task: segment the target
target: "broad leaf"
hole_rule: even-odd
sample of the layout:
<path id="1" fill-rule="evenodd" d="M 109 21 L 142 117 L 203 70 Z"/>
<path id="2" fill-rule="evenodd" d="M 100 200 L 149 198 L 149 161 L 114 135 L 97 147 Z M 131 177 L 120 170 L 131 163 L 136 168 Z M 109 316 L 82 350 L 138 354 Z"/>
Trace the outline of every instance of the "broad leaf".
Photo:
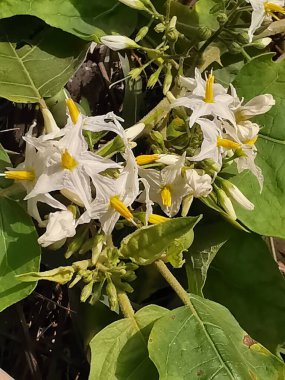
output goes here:
<path id="1" fill-rule="evenodd" d="M 179 254 L 190 246 L 194 237 L 193 229 L 200 219 L 200 217 L 183 217 L 179 218 L 171 219 L 165 222 L 158 224 L 141 228 L 123 239 L 121 244 L 120 251 L 121 255 L 132 260 L 140 265 L 147 265 L 160 258 L 162 254 L 167 253 L 171 256 L 169 261 L 173 264 Z"/>
<path id="2" fill-rule="evenodd" d="M 192 307 L 187 306 L 181 307 L 170 312 L 155 323 L 149 338 L 149 349 L 150 357 L 157 367 L 160 380 L 225 379 L 237 379 L 248 380 L 259 379 L 282 380 L 285 375 L 285 367 L 282 361 L 273 355 L 259 344 L 251 344 L 249 337 L 240 327 L 228 310 L 224 307 L 211 301 L 203 299 L 197 296 L 190 296 Z"/>
<path id="3" fill-rule="evenodd" d="M 0 55 L 1 59 L 0 82 L 0 96 L 16 102 L 39 102 L 41 98 L 55 95 L 67 82 L 84 59 L 86 52 L 87 44 L 81 40 L 60 30 L 44 25 L 42 21 L 28 17 L 19 17 L 17 18 L 0 20 Z M 34 38 L 30 37 L 34 32 Z"/>
<path id="4" fill-rule="evenodd" d="M 0 145 L 0 170 L 1 172 L 5 171 L 7 167 L 11 166 L 11 162 L 9 157 L 8 155 L 1 144 Z M 4 177 L 0 177 L 0 188 L 5 188 L 10 185 L 12 181 L 10 180 L 5 179 Z"/>
<path id="5" fill-rule="evenodd" d="M 195 239 L 186 256 L 186 269 L 188 281 L 188 288 L 189 292 L 202 296 L 203 294 L 203 289 L 207 276 L 207 272 L 210 265 L 216 254 L 225 243 L 236 230 L 227 223 L 225 222 L 215 222 L 200 225 L 199 224 L 195 230 Z M 205 237 L 205 231 L 207 231 L 207 235 Z"/>
<path id="6" fill-rule="evenodd" d="M 31 293 L 36 284 L 24 283 L 20 282 L 15 276 L 21 274 L 31 271 L 39 271 L 40 248 L 37 242 L 37 235 L 31 219 L 19 205 L 15 201 L 5 198 L 0 198 L 0 212 L 1 216 L 0 225 L 0 229 L 1 233 L 0 238 L 0 311 L 22 299 Z"/>
<path id="7" fill-rule="evenodd" d="M 245 211 L 240 208 L 237 209 L 238 218 L 248 227 L 254 231 L 262 235 L 276 236 L 284 238 L 285 234 L 284 226 L 285 222 L 285 211 L 284 207 L 285 199 L 285 96 L 284 88 L 285 64 L 284 60 L 278 63 L 273 62 L 270 55 L 264 55 L 254 59 L 243 68 L 234 83 L 240 96 L 245 97 L 245 101 L 264 93 L 272 94 L 276 101 L 276 105 L 266 114 L 257 118 L 256 121 L 263 127 L 260 133 L 260 136 L 256 144 L 258 152 L 256 163 L 262 170 L 264 177 L 264 185 L 262 193 L 260 194 L 259 186 L 256 180 L 250 173 L 244 172 L 232 179 L 233 181 L 255 205 L 255 209 L 251 212 Z"/>
<path id="8" fill-rule="evenodd" d="M 207 279 L 204 290 L 204 294 L 209 298 L 226 306 L 230 310 L 241 325 L 252 337 L 261 343 L 273 352 L 275 352 L 278 345 L 285 342 L 285 333 L 284 329 L 285 321 L 285 282 L 265 243 L 262 238 L 256 235 L 243 233 L 235 230 L 231 235 L 227 242 L 222 245 L 219 250 L 208 271 Z"/>
<path id="9" fill-rule="evenodd" d="M 131 9 L 121 4 L 116 0 L 95 0 L 91 1 L 87 0 L 63 0 L 59 1 L 53 0 L 1 0 L 0 18 L 5 18 L 17 15 L 33 15 L 43 20 L 48 24 L 73 34 L 83 39 L 92 40 L 99 42 L 100 37 L 106 34 L 111 34 L 114 32 L 128 35 L 132 32 L 136 22 L 136 13 Z"/>
<path id="10" fill-rule="evenodd" d="M 91 369 L 89 379 L 103 380 L 108 379 L 127 380 L 143 380 L 147 378 L 154 380 L 158 379 L 158 375 L 155 367 L 149 358 L 147 347 L 148 337 L 154 322 L 169 312 L 160 306 L 151 305 L 140 310 L 135 314 L 133 318 L 127 318 L 114 322 L 98 333 L 90 342 L 91 354 Z"/>

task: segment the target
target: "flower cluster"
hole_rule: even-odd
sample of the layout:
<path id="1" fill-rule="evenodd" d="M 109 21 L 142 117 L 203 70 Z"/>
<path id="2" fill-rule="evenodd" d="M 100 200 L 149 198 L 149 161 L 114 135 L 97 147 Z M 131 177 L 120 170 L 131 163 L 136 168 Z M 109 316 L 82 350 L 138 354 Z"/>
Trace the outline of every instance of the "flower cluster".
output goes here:
<path id="1" fill-rule="evenodd" d="M 257 178 L 262 188 L 263 177 L 261 171 L 255 164 L 256 149 L 255 144 L 260 127 L 249 120 L 254 116 L 268 111 L 275 102 L 271 95 L 260 95 L 245 104 L 239 99 L 233 86 L 228 90 L 219 84 L 215 84 L 213 73 L 204 80 L 197 68 L 195 79 L 181 77 L 181 85 L 186 89 L 185 96 L 172 100 L 173 111 L 182 106 L 192 111 L 188 120 L 186 115 L 185 121 L 189 124 L 189 132 L 193 134 L 194 126 L 199 126 L 202 138 L 198 153 L 189 157 L 186 151 L 182 154 L 170 149 L 164 153 L 144 154 L 135 156 L 133 150 L 136 145 L 133 141 L 143 130 L 145 126 L 141 123 L 125 130 L 121 124 L 123 120 L 111 113 L 102 116 L 88 117 L 81 114 L 72 100 L 67 98 L 68 120 L 66 125 L 62 130 L 57 127 L 50 113 L 46 108 L 42 109 L 45 122 L 45 133 L 37 138 L 33 134 L 35 125 L 31 126 L 25 137 L 26 147 L 25 161 L 14 169 L 10 169 L 4 173 L 5 177 L 21 182 L 25 188 L 28 213 L 47 231 L 38 239 L 41 246 L 48 246 L 56 242 L 65 242 L 66 238 L 74 236 L 78 225 L 90 223 L 93 219 L 106 236 L 110 236 L 120 216 L 136 227 L 150 223 L 159 223 L 167 220 L 165 216 L 153 214 L 153 208 L 159 206 L 167 217 L 172 217 L 179 213 L 182 204 L 182 215 L 187 215 L 193 198 L 206 198 L 210 193 L 231 218 L 236 218 L 230 199 L 234 198 L 245 208 L 251 210 L 254 205 L 232 184 L 218 175 L 223 167 L 223 162 L 236 162 L 238 171 L 249 169 Z M 86 133 L 97 134 L 111 133 L 118 135 L 103 148 L 88 144 L 86 138 Z M 56 210 L 50 213 L 46 219 L 41 218 L 38 206 L 39 201 Z M 211 163 L 215 171 L 206 171 L 207 165 L 200 166 L 204 162 Z M 144 211 L 144 219 L 137 217 Z M 119 148 L 113 148 L 117 143 Z"/>

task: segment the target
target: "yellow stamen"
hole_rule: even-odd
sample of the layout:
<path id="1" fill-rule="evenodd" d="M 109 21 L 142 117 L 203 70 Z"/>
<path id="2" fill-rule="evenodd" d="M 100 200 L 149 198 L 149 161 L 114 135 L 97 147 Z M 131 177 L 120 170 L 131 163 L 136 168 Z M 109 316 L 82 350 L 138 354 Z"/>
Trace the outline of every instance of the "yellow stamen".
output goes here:
<path id="1" fill-rule="evenodd" d="M 72 99 L 71 98 L 67 98 L 69 99 L 66 99 L 66 104 L 68 108 L 69 112 L 71 118 L 73 123 L 76 124 L 77 121 L 80 114 L 80 113 L 76 105 Z"/>
<path id="2" fill-rule="evenodd" d="M 35 173 L 32 171 L 23 171 L 25 170 L 19 171 L 14 171 L 10 170 L 12 171 L 6 171 L 4 172 L 5 178 L 10 179 L 18 180 L 23 181 L 33 181 L 35 178 Z"/>
<path id="3" fill-rule="evenodd" d="M 248 145 L 252 145 L 250 146 L 254 145 L 257 140 L 258 136 L 256 136 L 252 139 L 248 140 L 244 142 L 244 144 Z"/>
<path id="4" fill-rule="evenodd" d="M 160 215 L 155 214 L 151 214 L 148 219 L 148 222 L 152 224 L 157 224 L 165 222 L 169 220 L 170 218 L 165 217 Z"/>
<path id="5" fill-rule="evenodd" d="M 217 139 L 217 145 L 218 147 L 222 147 L 228 149 L 232 149 L 234 150 L 239 148 L 242 146 L 239 143 L 232 141 L 228 139 L 224 139 L 219 137 Z"/>
<path id="6" fill-rule="evenodd" d="M 150 155 L 141 155 L 136 157 L 136 163 L 141 166 L 142 165 L 144 165 L 149 164 L 154 162 L 160 158 L 160 155 L 158 154 L 154 154 Z"/>
<path id="7" fill-rule="evenodd" d="M 134 220 L 133 219 L 133 215 L 132 214 L 126 206 L 119 198 L 118 196 L 112 196 L 110 199 L 110 206 L 114 209 L 127 220 L 130 221 Z"/>
<path id="8" fill-rule="evenodd" d="M 214 103 L 214 93 L 213 89 L 214 81 L 214 75 L 210 74 L 206 81 L 205 94 L 204 102 L 205 101 L 207 103 Z"/>
<path id="9" fill-rule="evenodd" d="M 172 204 L 172 197 L 171 193 L 170 188 L 169 186 L 164 186 L 161 190 L 161 192 L 160 192 L 163 205 L 167 207 L 170 207 Z"/>
<path id="10" fill-rule="evenodd" d="M 76 167 L 78 163 L 77 162 L 70 154 L 66 148 L 63 154 L 62 152 L 61 159 L 61 164 L 64 169 L 72 170 Z"/>
<path id="11" fill-rule="evenodd" d="M 273 3 L 267 2 L 264 5 L 264 9 L 266 13 L 272 17 L 277 20 L 279 20 L 279 17 L 274 14 L 274 12 L 278 13 L 285 14 L 285 8 L 279 5 Z"/>

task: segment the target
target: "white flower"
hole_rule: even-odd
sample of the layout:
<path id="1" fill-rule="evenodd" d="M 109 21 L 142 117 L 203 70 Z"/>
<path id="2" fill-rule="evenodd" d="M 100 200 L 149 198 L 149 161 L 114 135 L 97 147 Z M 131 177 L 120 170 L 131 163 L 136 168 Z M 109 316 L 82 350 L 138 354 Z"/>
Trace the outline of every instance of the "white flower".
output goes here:
<path id="1" fill-rule="evenodd" d="M 199 117 L 211 115 L 230 121 L 235 126 L 235 120 L 234 115 L 230 107 L 231 104 L 234 100 L 232 96 L 228 94 L 226 89 L 222 85 L 214 83 L 214 76 L 210 73 L 206 81 L 203 79 L 199 70 L 195 68 L 195 76 L 196 86 L 190 95 L 176 99 L 172 103 L 172 107 L 185 106 L 183 107 L 189 108 L 193 111 L 190 117 L 189 122 L 190 129 Z"/>
<path id="2" fill-rule="evenodd" d="M 161 163 L 165 165 L 172 165 L 176 163 L 180 158 L 180 156 L 173 154 L 152 154 L 148 155 L 140 155 L 136 157 L 136 161 L 139 166 L 141 166 L 157 162 Z"/>
<path id="3" fill-rule="evenodd" d="M 203 197 L 207 196 L 212 190 L 212 184 L 211 186 L 212 179 L 208 174 L 204 174 L 200 175 L 197 170 L 193 169 L 187 169 L 185 173 L 186 174 L 186 178 L 187 184 L 189 188 L 189 194 L 196 198 Z"/>
<path id="4" fill-rule="evenodd" d="M 178 213 L 183 198 L 189 191 L 185 178 L 182 175 L 182 168 L 184 167 L 185 159 L 185 154 L 175 163 L 177 164 L 170 165 L 159 171 L 155 169 L 139 169 L 139 173 L 140 177 L 145 178 L 148 182 L 150 186 L 150 199 L 154 202 L 158 203 L 161 207 L 164 212 L 169 216 L 173 216 Z M 142 195 L 139 200 L 140 201 L 144 200 L 144 195 Z"/>
<path id="5" fill-rule="evenodd" d="M 129 38 L 125 36 L 115 35 L 106 35 L 108 36 L 101 37 L 101 43 L 113 50 L 116 51 L 124 49 L 129 49 L 138 48 L 140 47 L 136 42 Z"/>
<path id="6" fill-rule="evenodd" d="M 66 125 L 64 135 L 60 140 L 56 142 L 54 147 L 55 151 L 48 160 L 47 166 L 39 178 L 31 192 L 26 196 L 26 200 L 40 194 L 46 194 L 59 189 L 66 197 L 81 206 L 89 207 L 91 200 L 90 176 L 110 168 L 118 168 L 120 166 L 112 161 L 101 157 L 88 151 L 88 146 L 82 134 L 82 116 L 79 114 L 76 124 Z"/>
<path id="7" fill-rule="evenodd" d="M 130 149 L 126 154 L 128 155 L 125 168 L 122 169 L 119 178 L 114 179 L 98 174 L 93 176 L 93 182 L 96 189 L 96 198 L 92 203 L 90 209 L 84 213 L 80 219 L 81 223 L 85 223 L 91 219 L 99 219 L 102 229 L 106 235 L 110 235 L 114 227 L 120 216 L 122 216 L 129 221 L 133 223 L 133 216 L 128 208 L 136 199 L 140 191 L 139 190 L 138 171 L 136 162 Z"/>
<path id="8" fill-rule="evenodd" d="M 26 142 L 25 158 L 24 162 L 20 164 L 14 169 L 10 168 L 3 175 L 7 178 L 16 180 L 22 184 L 25 189 L 27 193 L 30 193 L 33 189 L 38 179 L 46 168 L 46 162 L 49 155 L 49 148 L 44 151 L 37 152 L 34 146 Z M 39 213 L 37 203 L 39 202 L 44 203 L 54 208 L 63 210 L 67 208 L 61 203 L 48 194 L 40 194 L 28 200 L 27 205 L 27 211 L 38 223 L 41 227 L 44 224 Z M 33 130 L 35 123 L 30 128 L 26 135 L 27 139 L 31 138 Z"/>
<path id="9" fill-rule="evenodd" d="M 63 210 L 65 211 L 60 211 L 49 214 L 49 217 L 46 229 L 46 231 L 43 235 L 39 237 L 38 242 L 41 246 L 46 247 L 65 238 L 74 236 L 76 232 L 76 222 L 74 216 L 72 212 L 68 210 Z"/>
<path id="10" fill-rule="evenodd" d="M 254 32 L 261 26 L 263 21 L 268 17 L 271 19 L 272 17 L 278 20 L 278 17 L 274 13 L 280 13 L 285 14 L 284 5 L 284 0 L 270 0 L 272 1 L 264 0 L 247 0 L 251 5 L 253 9 L 250 28 L 249 27 L 248 33 L 250 41 L 251 42 L 253 38 Z"/>

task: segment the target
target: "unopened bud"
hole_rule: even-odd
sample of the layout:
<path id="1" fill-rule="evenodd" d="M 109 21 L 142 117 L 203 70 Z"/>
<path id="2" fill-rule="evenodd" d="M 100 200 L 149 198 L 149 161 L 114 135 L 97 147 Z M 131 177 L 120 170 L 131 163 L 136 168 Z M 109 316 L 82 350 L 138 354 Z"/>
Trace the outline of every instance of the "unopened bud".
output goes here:
<path id="1" fill-rule="evenodd" d="M 218 21 L 220 25 L 224 25 L 228 20 L 228 16 L 224 13 L 219 13 L 217 16 L 217 21 Z"/>
<path id="2" fill-rule="evenodd" d="M 52 114 L 51 113 L 48 108 L 44 107 L 41 107 L 40 106 L 44 121 L 44 129 L 46 134 L 59 132 L 60 130 L 57 125 Z"/>
<path id="3" fill-rule="evenodd" d="M 93 241 L 92 252 L 92 256 L 91 261 L 92 259 L 92 264 L 94 265 L 96 264 L 101 253 L 104 245 L 105 239 L 104 235 L 98 234 L 97 234 L 94 239 Z"/>
<path id="4" fill-rule="evenodd" d="M 162 64 L 149 78 L 147 83 L 147 87 L 149 88 L 153 88 L 157 82 L 159 78 L 159 76 L 162 70 L 163 66 Z"/>
<path id="5" fill-rule="evenodd" d="M 164 32 L 166 28 L 164 24 L 162 23 L 158 23 L 154 28 L 155 32 L 159 33 L 163 33 Z"/>
<path id="6" fill-rule="evenodd" d="M 246 44 L 249 43 L 249 37 L 248 33 L 244 32 L 242 33 L 238 33 L 237 36 L 238 41 L 242 44 Z"/>
<path id="7" fill-rule="evenodd" d="M 119 286 L 121 290 L 128 293 L 132 293 L 134 290 L 133 288 L 129 283 L 125 282 L 120 282 Z"/>
<path id="8" fill-rule="evenodd" d="M 228 48 L 231 53 L 236 54 L 234 53 L 239 53 L 241 52 L 243 48 L 242 47 L 239 43 L 235 42 L 232 42 L 232 43 Z"/>
<path id="9" fill-rule="evenodd" d="M 111 49 L 115 51 L 116 51 L 124 49 L 141 48 L 140 47 L 136 42 L 129 38 L 125 36 L 112 35 L 108 35 L 108 36 L 101 37 L 101 43 L 107 46 Z"/>
<path id="10" fill-rule="evenodd" d="M 252 46 L 258 49 L 263 49 L 269 45 L 272 41 L 272 39 L 268 37 L 264 38 L 262 38 L 258 40 L 257 40 L 250 44 Z"/>
<path id="11" fill-rule="evenodd" d="M 99 300 L 101 296 L 102 290 L 105 280 L 105 279 L 99 283 L 95 283 L 93 287 L 92 293 L 91 297 L 89 301 L 90 304 L 93 305 Z"/>
<path id="12" fill-rule="evenodd" d="M 221 206 L 226 212 L 231 219 L 236 220 L 237 218 L 236 214 L 231 201 L 230 199 L 225 192 L 225 191 L 215 186 L 215 190 L 217 197 L 218 202 Z"/>
<path id="13" fill-rule="evenodd" d="M 147 26 L 145 26 L 141 28 L 138 32 L 135 38 L 135 42 L 138 42 L 144 38 L 147 34 L 149 30 L 149 27 Z"/>
<path id="14" fill-rule="evenodd" d="M 140 77 L 141 74 L 144 69 L 144 66 L 140 67 L 138 67 L 131 70 L 130 70 L 128 75 L 134 80 L 135 80 L 139 77 Z"/>
<path id="15" fill-rule="evenodd" d="M 86 236 L 87 236 L 89 227 L 85 225 L 81 226 L 80 226 L 77 231 L 76 234 L 71 242 L 68 246 L 65 256 L 67 259 L 77 252 L 78 252 L 85 240 Z"/>
<path id="16" fill-rule="evenodd" d="M 80 299 L 81 302 L 85 302 L 91 295 L 92 294 L 93 284 L 94 284 L 92 280 L 91 283 L 90 281 L 87 285 L 86 284 L 83 288 L 81 292 Z"/>
<path id="17" fill-rule="evenodd" d="M 109 279 L 107 279 L 106 292 L 109 301 L 110 307 L 111 310 L 114 311 L 117 309 L 118 305 L 118 301 L 116 288 L 112 281 Z"/>
<path id="18" fill-rule="evenodd" d="M 186 196 L 185 196 L 182 201 L 182 207 L 181 216 L 183 217 L 187 216 L 190 209 L 191 205 L 193 201 L 193 196 L 194 195 L 190 194 Z"/>
<path id="19" fill-rule="evenodd" d="M 167 64 L 166 75 L 164 80 L 163 89 L 163 94 L 166 95 L 166 94 L 169 90 L 171 86 L 172 82 L 172 73 L 171 71 L 172 67 L 170 63 Z"/>
<path id="20" fill-rule="evenodd" d="M 134 271 L 127 271 L 125 275 L 121 276 L 122 279 L 126 281 L 130 282 L 134 281 L 137 277 Z"/>
<path id="21" fill-rule="evenodd" d="M 229 181 L 225 179 L 220 179 L 219 177 L 219 181 L 223 189 L 229 197 L 230 197 L 240 204 L 244 209 L 249 210 L 253 210 L 255 205 L 251 203 L 238 188 L 238 187 L 233 184 Z"/>
<path id="22" fill-rule="evenodd" d="M 200 38 L 202 40 L 206 40 L 211 37 L 212 33 L 210 29 L 209 28 L 205 26 L 202 26 L 198 28 L 199 39 Z"/>

